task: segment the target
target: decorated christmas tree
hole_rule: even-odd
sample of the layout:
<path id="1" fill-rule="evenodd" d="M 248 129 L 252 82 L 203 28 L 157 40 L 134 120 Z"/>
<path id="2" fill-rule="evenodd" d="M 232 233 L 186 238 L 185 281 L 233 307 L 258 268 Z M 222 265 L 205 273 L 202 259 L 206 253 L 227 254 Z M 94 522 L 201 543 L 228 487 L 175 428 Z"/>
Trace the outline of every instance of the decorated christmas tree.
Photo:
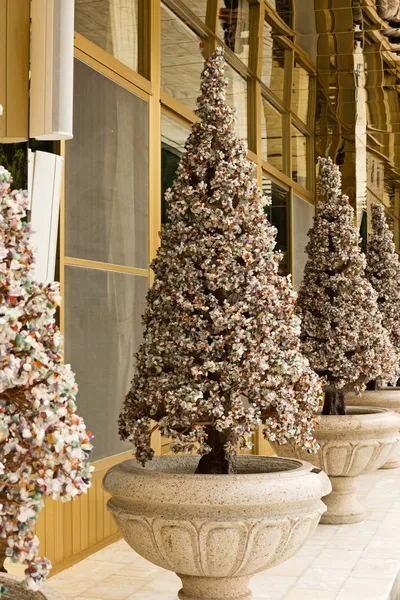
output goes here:
<path id="1" fill-rule="evenodd" d="M 35 282 L 33 273 L 34 261 L 27 215 L 28 202 L 26 192 L 10 191 L 11 175 L 0 166 L 0 537 L 6 547 L 6 555 L 12 560 L 26 565 L 26 585 L 33 590 L 44 580 L 51 565 L 47 559 L 38 558 L 39 544 L 34 532 L 35 524 L 45 496 L 66 501 L 85 493 L 90 485 L 90 467 L 88 461 L 91 449 L 90 433 L 86 432 L 84 422 L 76 413 L 75 398 L 78 389 L 69 366 L 62 364 L 62 338 L 53 318 L 60 301 L 58 284 L 42 285 Z M 0 596 L 7 591 L 3 586 Z"/>
<path id="2" fill-rule="evenodd" d="M 161 245 L 152 266 L 155 274 L 154 284 L 148 295 L 144 319 L 144 341 L 136 355 L 136 372 L 120 416 L 120 435 L 134 444 L 137 460 L 143 464 L 154 455 L 149 443 L 151 432 L 156 428 L 171 441 L 172 451 L 197 452 L 201 455 L 197 473 L 229 473 L 233 471 L 233 457 L 238 447 L 250 449 L 252 435 L 263 422 L 266 437 L 280 442 L 293 437 L 297 443 L 311 450 L 316 447 L 311 433 L 321 393 L 320 382 L 299 350 L 300 321 L 294 314 L 295 295 L 288 278 L 278 275 L 279 255 L 274 252 L 276 231 L 266 219 L 264 208 L 268 201 L 251 175 L 253 167 L 247 159 L 245 143 L 234 135 L 235 115 L 226 102 L 225 62 L 222 49 L 218 48 L 203 70 L 197 114 L 200 122 L 194 123 L 179 165 L 175 182 L 166 195 L 168 203 L 168 220 L 161 233 Z"/>
<path id="3" fill-rule="evenodd" d="M 378 303 L 379 309 L 383 316 L 383 324 L 389 333 L 392 344 L 397 356 L 397 364 L 399 370 L 400 356 L 400 264 L 393 238 L 393 234 L 390 230 L 386 221 L 384 207 L 379 204 L 373 204 L 371 208 L 373 232 L 368 241 L 366 256 L 367 260 L 366 275 L 378 295 Z"/>
<path id="4" fill-rule="evenodd" d="M 306 248 L 308 259 L 298 297 L 297 307 L 302 320 L 301 333 L 301 347 L 316 372 L 325 379 L 325 398 L 323 414 L 345 414 L 345 393 L 349 391 L 361 393 L 369 380 L 379 377 L 389 380 L 393 379 L 396 371 L 396 357 L 387 331 L 382 324 L 382 316 L 378 308 L 377 295 L 365 275 L 366 260 L 359 247 L 359 235 L 354 220 L 354 212 L 346 196 L 342 194 L 340 170 L 329 158 L 321 158 L 320 162 L 319 191 L 326 198 L 318 203 L 313 227 L 309 233 L 309 242 Z"/>

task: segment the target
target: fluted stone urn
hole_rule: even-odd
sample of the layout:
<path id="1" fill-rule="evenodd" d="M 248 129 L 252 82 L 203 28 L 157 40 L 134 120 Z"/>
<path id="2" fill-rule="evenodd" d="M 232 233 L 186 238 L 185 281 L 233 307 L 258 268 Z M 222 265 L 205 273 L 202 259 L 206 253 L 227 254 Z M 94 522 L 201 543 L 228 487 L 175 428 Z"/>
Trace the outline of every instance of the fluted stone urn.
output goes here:
<path id="1" fill-rule="evenodd" d="M 66 596 L 62 594 L 44 586 L 41 590 L 36 592 L 28 590 L 22 585 L 22 578 L 0 572 L 0 586 L 4 586 L 8 588 L 8 590 L 2 598 L 4 600 L 71 600 Z"/>
<path id="2" fill-rule="evenodd" d="M 353 394 L 348 394 L 346 397 L 347 404 L 351 406 L 357 406 L 378 407 L 388 409 L 400 414 L 400 388 L 396 387 L 389 387 L 377 390 L 365 390 L 360 397 Z M 382 465 L 381 469 L 392 469 L 400 467 L 400 442 L 399 442 L 386 462 Z"/>
<path id="3" fill-rule="evenodd" d="M 328 477 L 309 463 L 296 460 L 273 457 L 239 456 L 235 458 L 235 475 L 194 475 L 199 458 L 195 456 L 164 456 L 155 458 L 144 468 L 132 459 L 110 468 L 104 479 L 103 486 L 112 496 L 107 505 L 113 515 L 124 538 L 135 551 L 154 564 L 177 573 L 183 584 L 178 596 L 182 600 L 250 600 L 252 595 L 248 588 L 248 581 L 253 574 L 283 562 L 299 550 L 314 530 L 325 510 L 321 497 L 329 493 L 331 489 Z"/>
<path id="4" fill-rule="evenodd" d="M 281 445 L 271 444 L 278 455 L 290 458 L 307 459 L 328 474 L 332 485 L 332 492 L 323 499 L 328 509 L 321 518 L 321 523 L 338 524 L 356 523 L 365 520 L 365 510 L 356 497 L 356 480 L 359 475 L 379 469 L 389 458 L 400 439 L 399 431 L 400 417 L 395 412 L 379 408 L 357 407 L 348 407 L 346 415 L 333 415 L 321 416 L 319 423 L 313 432 L 321 448 L 316 454 L 310 454 L 291 443 Z"/>

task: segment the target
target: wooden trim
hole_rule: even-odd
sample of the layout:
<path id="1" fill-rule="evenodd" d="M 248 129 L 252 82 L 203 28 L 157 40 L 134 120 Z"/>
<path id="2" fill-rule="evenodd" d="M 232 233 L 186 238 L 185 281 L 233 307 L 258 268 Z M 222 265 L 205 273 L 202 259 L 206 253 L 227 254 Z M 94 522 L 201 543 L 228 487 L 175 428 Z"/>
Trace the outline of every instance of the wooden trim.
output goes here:
<path id="1" fill-rule="evenodd" d="M 251 78 L 248 82 L 248 144 L 250 149 L 255 152 L 259 177 L 262 155 L 262 99 L 260 79 L 256 78 Z M 263 42 L 263 21 L 260 4 L 251 4 L 250 9 L 250 47 L 249 64 L 250 70 L 261 76 L 262 64 Z"/>
<path id="2" fill-rule="evenodd" d="M 293 188 L 290 188 L 289 194 L 288 215 L 287 214 L 289 237 L 289 255 L 288 266 L 291 277 L 292 284 L 294 287 L 294 241 L 293 218 Z"/>
<path id="3" fill-rule="evenodd" d="M 264 4 L 265 14 L 265 19 L 282 33 L 282 35 L 285 35 L 293 37 L 295 36 L 295 31 L 288 26 L 280 16 L 277 12 L 275 8 L 269 4 L 269 1 L 265 0 Z"/>
<path id="4" fill-rule="evenodd" d="M 151 18 L 150 27 L 151 49 L 152 47 L 151 60 L 151 77 L 154 94 L 150 103 L 149 120 L 149 146 L 150 150 L 149 159 L 149 255 L 150 261 L 154 259 L 159 245 L 159 233 L 161 229 L 161 107 L 160 103 L 161 91 L 161 11 L 160 0 L 149 0 Z M 151 283 L 154 278 L 151 274 Z"/>
<path id="5" fill-rule="evenodd" d="M 0 118 L 0 142 L 19 142 L 28 140 L 29 67 L 30 54 L 30 3 L 25 0 L 0 0 L 0 103 L 3 107 L 4 111 Z"/>
<path id="6" fill-rule="evenodd" d="M 178 116 L 183 118 L 190 123 L 195 122 L 199 120 L 194 111 L 162 90 L 160 90 L 160 98 L 161 104 L 167 108 Z"/>
<path id="7" fill-rule="evenodd" d="M 96 478 L 98 472 L 102 470 L 108 470 L 113 466 L 131 458 L 132 458 L 132 449 L 124 452 L 101 459 L 93 462 L 92 464 L 95 468 L 93 473 L 93 477 Z"/>
<path id="8" fill-rule="evenodd" d="M 161 105 L 161 115 L 164 115 L 175 121 L 184 127 L 188 128 L 188 136 L 193 122 L 185 118 L 184 116 L 180 115 L 167 106 L 165 105 Z"/>
<path id="9" fill-rule="evenodd" d="M 204 22 L 194 13 L 188 7 L 182 0 L 162 0 L 166 7 L 170 10 L 189 28 L 197 35 L 202 38 L 206 38 L 211 32 L 207 31 L 207 23 L 205 20 Z"/>
<path id="10" fill-rule="evenodd" d="M 282 181 L 282 180 L 273 175 L 269 172 L 265 171 L 263 167 L 262 168 L 262 175 L 267 178 L 274 183 L 278 185 L 283 189 L 287 191 L 290 191 L 290 186 Z"/>
<path id="11" fill-rule="evenodd" d="M 218 43 L 217 39 L 218 27 L 218 22 L 219 0 L 208 0 L 207 4 L 206 23 L 207 29 L 214 35 L 207 37 L 205 41 L 204 54 L 205 59 L 208 59 L 215 50 Z"/>
<path id="12" fill-rule="evenodd" d="M 97 552 L 118 541 L 122 538 L 121 534 L 118 532 L 111 536 L 87 548 L 60 562 L 53 567 L 49 575 L 49 580 L 54 576 L 67 569 L 73 566 L 88 557 Z"/>
<path id="13" fill-rule="evenodd" d="M 149 95 L 153 94 L 153 88 L 151 82 L 144 78 L 143 76 L 132 70 L 114 57 L 81 35 L 75 32 L 75 56 L 84 62 L 108 77 L 117 83 L 143 98 L 147 100 Z"/>
<path id="14" fill-rule="evenodd" d="M 300 195 L 309 201 L 314 204 L 315 201 L 314 196 L 311 191 L 307 190 L 299 184 L 286 175 L 282 173 L 277 169 L 271 165 L 267 161 L 263 161 L 262 164 L 263 169 L 267 175 L 273 177 L 280 186 L 282 181 L 286 186 L 291 187 L 294 189 L 297 195 Z"/>
<path id="15" fill-rule="evenodd" d="M 149 271 L 146 269 L 137 268 L 110 263 L 106 263 L 84 259 L 75 258 L 69 257 L 64 257 L 64 265 L 71 266 L 76 266 L 86 268 L 118 272 L 132 274 L 147 277 L 149 276 Z"/>

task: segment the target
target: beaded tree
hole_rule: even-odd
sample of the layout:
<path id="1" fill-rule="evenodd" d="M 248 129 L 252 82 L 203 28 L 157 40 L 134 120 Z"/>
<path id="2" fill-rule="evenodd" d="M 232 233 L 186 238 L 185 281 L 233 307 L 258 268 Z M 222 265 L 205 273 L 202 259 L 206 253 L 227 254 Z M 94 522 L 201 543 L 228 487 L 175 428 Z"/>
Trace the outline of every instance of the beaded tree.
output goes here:
<path id="1" fill-rule="evenodd" d="M 366 256 L 367 260 L 366 275 L 378 295 L 378 305 L 383 317 L 383 324 L 389 333 L 392 344 L 396 353 L 398 366 L 397 377 L 399 377 L 400 349 L 400 264 L 393 238 L 393 234 L 390 230 L 386 221 L 384 207 L 379 204 L 373 204 L 371 208 L 373 232 L 368 241 Z M 373 381 L 371 387 L 375 388 L 377 382 Z"/>
<path id="2" fill-rule="evenodd" d="M 290 438 L 312 451 L 316 446 L 311 433 L 321 393 L 320 382 L 299 350 L 300 323 L 294 312 L 295 295 L 288 279 L 278 275 L 279 255 L 274 252 L 276 230 L 269 224 L 263 208 L 268 202 L 251 176 L 253 167 L 246 158 L 246 144 L 234 134 L 235 115 L 226 102 L 223 50 L 219 47 L 208 61 L 203 72 L 197 114 L 200 120 L 194 124 L 179 165 L 175 182 L 166 195 L 168 206 L 168 220 L 162 231 L 160 248 L 152 265 L 155 275 L 154 285 L 148 294 L 144 319 L 144 341 L 136 356 L 136 373 L 124 404 L 119 423 L 121 437 L 134 443 L 137 459 L 143 464 L 154 455 L 150 443 L 153 421 L 165 437 L 172 438 L 172 451 L 197 452 L 201 455 L 197 473 L 229 473 L 233 471 L 233 457 L 239 444 L 244 450 L 251 447 L 250 438 L 260 424 L 264 423 L 264 434 L 272 440 L 283 441 Z"/>
<path id="3" fill-rule="evenodd" d="M 30 228 L 26 221 L 28 202 L 26 192 L 10 191 L 11 175 L 0 166 L 0 543 L 12 561 L 25 564 L 26 584 L 32 591 L 44 580 L 51 565 L 48 560 L 38 557 L 39 543 L 34 533 L 35 523 L 45 496 L 66 501 L 85 493 L 90 485 L 90 467 L 88 461 L 91 449 L 90 433 L 86 432 L 84 422 L 76 413 L 75 399 L 77 387 L 69 365 L 62 364 L 62 338 L 55 322 L 54 315 L 60 300 L 58 284 L 42 285 L 33 280 L 34 259 L 32 250 Z M 0 596 L 8 591 L 3 586 Z"/>
<path id="4" fill-rule="evenodd" d="M 361 394 L 369 380 L 379 377 L 389 380 L 393 378 L 396 370 L 396 358 L 387 330 L 383 327 L 381 314 L 378 307 L 377 295 L 365 275 L 366 260 L 359 247 L 359 235 L 354 220 L 354 212 L 346 196 L 341 193 L 341 177 L 339 169 L 330 158 L 321 158 L 320 163 L 319 192 L 327 198 L 318 203 L 313 227 L 309 233 L 309 242 L 306 248 L 308 259 L 298 297 L 297 307 L 302 320 L 301 332 L 302 350 L 317 373 L 326 380 L 323 414 L 345 414 L 345 393 L 351 390 Z"/>

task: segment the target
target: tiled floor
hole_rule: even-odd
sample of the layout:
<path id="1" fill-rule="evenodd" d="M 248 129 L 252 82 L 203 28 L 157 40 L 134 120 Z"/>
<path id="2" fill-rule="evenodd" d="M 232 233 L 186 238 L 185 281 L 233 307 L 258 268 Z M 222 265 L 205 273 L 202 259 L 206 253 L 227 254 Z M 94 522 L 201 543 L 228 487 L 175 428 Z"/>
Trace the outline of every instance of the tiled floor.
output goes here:
<path id="1" fill-rule="evenodd" d="M 368 510 L 366 522 L 360 524 L 340 526 L 320 525 L 306 546 L 293 558 L 281 565 L 255 576 L 249 584 L 256 600 L 400 600 L 400 580 L 396 579 L 400 571 L 400 469 L 388 471 L 383 470 L 363 477 L 360 481 L 360 498 Z M 119 541 L 49 580 L 48 585 L 74 598 L 81 600 L 176 600 L 180 584 L 178 577 L 149 563 L 130 549 L 124 541 Z"/>

